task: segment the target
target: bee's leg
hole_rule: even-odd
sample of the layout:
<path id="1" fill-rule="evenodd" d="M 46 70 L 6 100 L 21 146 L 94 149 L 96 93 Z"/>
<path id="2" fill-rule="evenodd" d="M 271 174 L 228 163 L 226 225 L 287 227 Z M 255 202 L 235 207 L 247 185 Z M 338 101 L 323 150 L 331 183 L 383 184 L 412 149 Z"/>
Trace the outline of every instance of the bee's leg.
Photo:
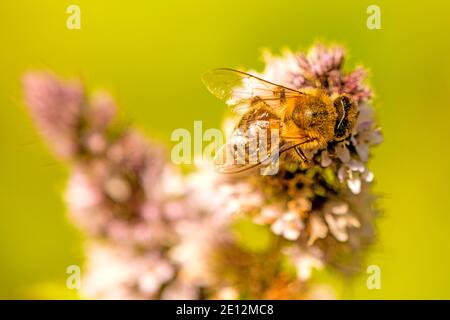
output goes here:
<path id="1" fill-rule="evenodd" d="M 309 161 L 302 150 L 301 150 L 300 146 L 296 146 L 298 147 L 295 147 L 295 150 L 298 155 L 299 155 L 303 162 L 308 163 Z"/>

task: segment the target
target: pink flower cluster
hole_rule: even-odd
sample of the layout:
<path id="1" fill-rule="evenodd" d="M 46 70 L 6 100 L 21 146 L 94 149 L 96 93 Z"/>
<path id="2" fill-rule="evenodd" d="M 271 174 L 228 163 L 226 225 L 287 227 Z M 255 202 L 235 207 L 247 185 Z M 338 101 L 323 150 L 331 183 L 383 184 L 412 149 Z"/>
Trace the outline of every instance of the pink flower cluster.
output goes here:
<path id="1" fill-rule="evenodd" d="M 264 54 L 265 66 L 263 72 L 249 71 L 249 73 L 268 81 L 298 90 L 319 88 L 332 95 L 344 93 L 351 96 L 358 107 L 358 119 L 350 138 L 341 142 L 330 141 L 324 149 L 307 150 L 307 156 L 313 164 L 309 169 L 295 163 L 280 161 L 280 171 L 274 176 L 260 176 L 252 172 L 239 178 L 239 184 L 248 183 L 248 190 L 254 190 L 252 195 L 247 195 L 246 198 L 258 197 L 260 201 L 258 209 L 246 210 L 246 214 L 252 217 L 256 223 L 269 226 L 272 232 L 285 240 L 286 253 L 295 265 L 300 266 L 298 274 L 301 279 L 306 278 L 312 268 L 321 269 L 325 264 L 338 266 L 345 271 L 358 269 L 364 249 L 374 238 L 374 224 L 377 213 L 375 202 L 376 198 L 371 194 L 370 185 L 375 176 L 368 168 L 371 148 L 383 142 L 381 132 L 375 121 L 371 103 L 372 91 L 365 83 L 366 72 L 361 66 L 348 73 L 344 68 L 345 53 L 342 47 L 326 47 L 319 44 L 312 47 L 308 53 L 286 51 L 280 56 L 274 56 L 269 53 Z M 231 132 L 237 121 L 227 120 L 225 130 Z M 265 89 L 261 82 L 261 90 Z"/>

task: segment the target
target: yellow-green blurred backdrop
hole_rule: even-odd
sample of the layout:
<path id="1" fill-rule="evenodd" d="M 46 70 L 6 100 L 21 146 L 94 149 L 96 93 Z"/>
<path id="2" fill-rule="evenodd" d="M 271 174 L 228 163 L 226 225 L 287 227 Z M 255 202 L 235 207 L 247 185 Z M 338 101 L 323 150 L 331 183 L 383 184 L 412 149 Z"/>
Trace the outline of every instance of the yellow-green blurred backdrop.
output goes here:
<path id="1" fill-rule="evenodd" d="M 385 143 L 377 149 L 371 167 L 376 175 L 376 191 L 383 194 L 381 204 L 385 214 L 379 221 L 379 241 L 368 256 L 367 263 L 381 266 L 382 289 L 367 290 L 365 274 L 348 284 L 329 276 L 341 298 L 450 298 L 450 197 L 448 185 L 450 180 L 449 155 L 450 26 L 448 2 L 431 0 L 425 2 L 364 0 L 346 1 L 263 1 L 259 0 L 151 1 L 92 1 L 84 0 L 62 1 L 0 1 L 0 298 L 69 298 L 78 296 L 64 287 L 67 265 L 82 263 L 82 238 L 67 220 L 62 195 L 67 171 L 63 165 L 55 160 L 36 134 L 21 102 L 20 75 L 30 68 L 49 69 L 66 76 L 80 76 L 91 89 L 102 87 L 111 90 L 119 102 L 123 115 L 150 135 L 168 141 L 173 128 L 191 127 L 194 120 L 204 120 L 204 128 L 219 126 L 224 106 L 204 89 L 200 79 L 201 72 L 214 67 L 261 68 L 260 48 L 268 48 L 276 52 L 285 46 L 295 49 L 306 48 L 316 40 L 344 43 L 350 51 L 349 65 L 363 63 L 371 69 L 371 81 L 377 93 L 375 104 L 385 136 Z M 66 29 L 66 7 L 76 3 L 81 9 L 81 30 Z M 372 3 L 381 7 L 381 31 L 366 28 L 367 8 Z"/>

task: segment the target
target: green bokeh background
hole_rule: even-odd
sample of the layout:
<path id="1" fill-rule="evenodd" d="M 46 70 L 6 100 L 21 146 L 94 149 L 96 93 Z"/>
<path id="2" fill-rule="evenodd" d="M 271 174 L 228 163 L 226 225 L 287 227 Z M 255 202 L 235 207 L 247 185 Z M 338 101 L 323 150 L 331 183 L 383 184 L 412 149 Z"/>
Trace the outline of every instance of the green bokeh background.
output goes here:
<path id="1" fill-rule="evenodd" d="M 204 120 L 203 128 L 218 127 L 225 107 L 205 90 L 200 80 L 201 73 L 213 67 L 261 68 L 260 49 L 268 48 L 275 52 L 286 46 L 295 49 L 305 49 L 317 40 L 342 43 L 349 49 L 349 66 L 362 63 L 371 69 L 371 81 L 377 93 L 375 101 L 377 116 L 385 134 L 385 143 L 376 149 L 371 166 L 376 175 L 376 191 L 382 194 L 383 217 L 379 221 L 379 240 L 367 258 L 367 265 L 374 264 L 381 267 L 382 290 L 367 290 L 365 273 L 351 282 L 337 280 L 333 273 L 320 277 L 334 284 L 339 297 L 355 299 L 430 298 L 450 298 L 450 199 L 448 184 L 450 180 L 449 151 L 450 31 L 450 5 L 444 1 L 429 0 L 425 2 L 364 0 L 346 1 L 244 1 L 230 0 L 186 1 L 46 1 L 0 1 L 0 298 L 73 298 L 78 294 L 65 288 L 66 266 L 82 263 L 82 238 L 67 220 L 62 194 L 68 169 L 55 160 L 35 132 L 21 101 L 20 75 L 30 68 L 49 69 L 68 77 L 80 76 L 92 90 L 101 87 L 112 91 L 117 98 L 123 114 L 150 135 L 169 142 L 171 130 L 181 127 L 192 128 L 193 120 Z M 68 30 L 66 9 L 72 3 L 81 7 L 81 30 Z M 368 30 L 366 9 L 372 3 L 381 7 L 381 30 Z"/>

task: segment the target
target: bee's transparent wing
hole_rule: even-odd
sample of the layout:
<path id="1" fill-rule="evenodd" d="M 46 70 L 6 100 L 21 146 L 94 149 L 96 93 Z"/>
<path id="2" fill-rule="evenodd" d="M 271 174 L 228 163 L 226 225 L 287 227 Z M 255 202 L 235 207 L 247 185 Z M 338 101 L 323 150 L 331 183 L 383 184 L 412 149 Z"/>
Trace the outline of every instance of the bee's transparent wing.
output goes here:
<path id="1" fill-rule="evenodd" d="M 252 169 L 256 167 L 261 166 L 270 168 L 278 159 L 282 153 L 306 142 L 306 140 L 293 142 L 281 141 L 278 134 L 280 130 L 273 130 L 274 126 L 273 121 L 254 121 L 248 127 L 248 131 L 243 131 L 237 128 L 229 138 L 226 144 L 220 148 L 214 160 L 214 165 L 217 172 L 224 173 L 238 173 Z"/>
<path id="2" fill-rule="evenodd" d="M 226 144 L 221 147 L 215 157 L 214 164 L 216 171 L 223 173 L 236 173 L 248 170 L 261 164 L 266 159 L 270 158 L 275 153 L 278 146 L 278 142 L 274 136 L 274 131 L 272 131 L 272 136 L 267 136 L 268 131 L 265 122 L 267 121 L 256 121 L 248 125 L 248 130 L 244 131 L 240 128 L 235 129 L 232 134 L 228 139 Z"/>
<path id="3" fill-rule="evenodd" d="M 253 102 L 257 100 L 263 100 L 274 109 L 279 108 L 286 99 L 297 97 L 303 94 L 302 92 L 273 83 L 262 79 L 256 76 L 240 71 L 232 69 L 221 68 L 212 70 L 207 72 L 203 75 L 203 81 L 210 92 L 230 106 L 235 110 L 247 107 L 251 107 Z"/>

